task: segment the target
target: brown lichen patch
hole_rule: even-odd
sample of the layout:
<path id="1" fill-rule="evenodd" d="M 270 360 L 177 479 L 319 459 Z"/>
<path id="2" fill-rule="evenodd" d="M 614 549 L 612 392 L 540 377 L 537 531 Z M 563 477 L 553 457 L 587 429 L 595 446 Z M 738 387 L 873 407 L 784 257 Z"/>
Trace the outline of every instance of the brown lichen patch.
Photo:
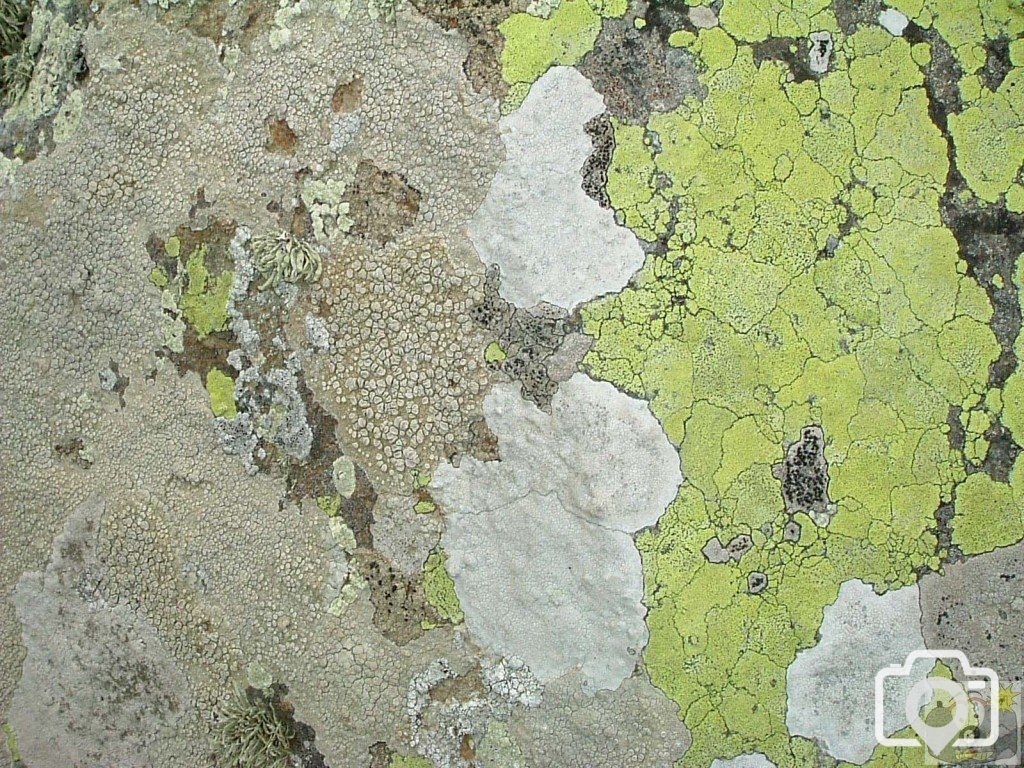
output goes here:
<path id="1" fill-rule="evenodd" d="M 284 118 L 268 118 L 266 125 L 268 136 L 265 147 L 268 152 L 289 155 L 294 154 L 298 139 L 297 135 Z"/>
<path id="2" fill-rule="evenodd" d="M 332 109 L 335 113 L 342 114 L 350 113 L 358 109 L 362 101 L 363 81 L 361 77 L 356 75 L 351 80 L 339 83 L 334 92 L 331 102 Z"/>
<path id="3" fill-rule="evenodd" d="M 470 669 L 467 673 L 443 679 L 431 688 L 428 695 L 432 701 L 443 704 L 454 702 L 466 702 L 484 699 L 488 696 L 488 689 L 483 680 L 479 663 Z"/>
<path id="4" fill-rule="evenodd" d="M 508 85 L 501 77 L 501 57 L 504 39 L 498 27 L 511 13 L 525 11 L 526 2 L 518 0 L 412 0 L 413 7 L 444 28 L 458 30 L 467 41 L 469 49 L 463 68 L 467 77 L 477 92 L 486 92 L 500 100 L 508 90 Z"/>
<path id="5" fill-rule="evenodd" d="M 481 299 L 481 279 L 469 266 L 455 263 L 439 237 L 414 236 L 378 248 L 347 239 L 325 260 L 322 278 L 296 306 L 295 316 L 304 322 L 307 315 L 316 316 L 326 329 L 325 347 L 306 356 L 307 381 L 321 403 L 338 420 L 338 437 L 347 456 L 364 468 L 376 487 L 410 488 L 416 471 L 429 475 L 440 460 L 465 447 L 473 419 L 478 418 L 488 377 L 481 358 L 485 337 L 469 316 L 470 308 Z"/>
<path id="6" fill-rule="evenodd" d="M 423 634 L 425 630 L 422 625 L 423 620 L 437 620 L 436 613 L 428 603 L 423 591 L 421 578 L 406 578 L 398 568 L 385 558 L 372 550 L 360 550 L 355 557 L 357 568 L 369 586 L 371 602 L 374 606 L 373 622 L 383 635 L 398 645 L 405 645 Z"/>
<path id="7" fill-rule="evenodd" d="M 419 211 L 421 193 L 409 184 L 401 174 L 382 169 L 364 159 L 357 166 L 354 179 L 343 199 L 350 206 L 348 214 L 353 221 L 351 233 L 384 243 L 392 241 L 398 233 L 412 225 Z"/>

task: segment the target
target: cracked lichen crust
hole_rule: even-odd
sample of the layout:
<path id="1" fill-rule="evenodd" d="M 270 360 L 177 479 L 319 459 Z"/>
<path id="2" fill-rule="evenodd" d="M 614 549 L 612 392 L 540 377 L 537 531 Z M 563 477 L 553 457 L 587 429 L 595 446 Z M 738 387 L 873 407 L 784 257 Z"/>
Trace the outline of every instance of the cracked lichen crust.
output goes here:
<path id="1" fill-rule="evenodd" d="M 494 652 L 520 655 L 543 682 L 580 667 L 590 689 L 614 688 L 632 673 L 646 639 L 640 564 L 631 533 L 656 522 L 681 481 L 677 457 L 645 405 L 579 373 L 560 386 L 548 415 L 520 397 L 514 385 L 497 384 L 483 404 L 488 425 L 498 438 L 502 461 L 484 462 L 465 456 L 459 466 L 441 465 L 430 484 L 445 513 L 447 525 L 442 541 L 467 627 L 476 640 Z"/>
<path id="2" fill-rule="evenodd" d="M 333 252 L 324 267 L 323 277 L 300 306 L 301 315 L 321 317 L 328 337 L 325 351 L 308 355 L 307 364 L 310 386 L 338 422 L 338 437 L 346 453 L 364 468 L 375 482 L 411 485 L 412 474 L 418 468 L 429 473 L 439 460 L 463 448 L 469 439 L 470 423 L 479 410 L 487 380 L 482 353 L 487 341 L 468 315 L 483 293 L 480 272 L 460 262 L 439 237 L 402 237 L 384 247 L 348 243 Z"/>
<path id="3" fill-rule="evenodd" d="M 25 573 L 14 592 L 27 654 L 20 682 L 6 717 L 24 764 L 44 768 L 66 768 L 91 764 L 90 756 L 102 756 L 103 764 L 140 768 L 156 764 L 186 768 L 190 765 L 187 742 L 200 734 L 191 704 L 186 679 L 153 626 L 128 605 L 106 599 L 101 588 L 108 572 L 96 546 L 104 505 L 101 498 L 89 498 L 73 511 L 55 543 L 46 571 Z M 153 747 L 160 741 L 168 750 L 162 754 Z"/>
<path id="4" fill-rule="evenodd" d="M 614 690 L 590 691 L 583 676 L 576 671 L 545 685 L 543 700 L 539 707 L 518 710 L 513 714 L 508 732 L 522 751 L 525 766 L 557 766 L 561 768 L 670 768 L 683 757 L 690 743 L 689 734 L 679 718 L 676 705 L 650 684 L 645 675 L 639 673 L 625 680 Z"/>
<path id="5" fill-rule="evenodd" d="M 965 228 L 947 229 L 949 158 L 958 166 L 971 160 L 933 119 L 936 77 L 927 66 L 929 45 L 894 35 L 872 17 L 839 23 L 826 2 L 748 4 L 726 0 L 717 26 L 679 32 L 673 41 L 696 54 L 706 99 L 691 99 L 637 127 L 615 119 L 615 147 L 606 188 L 613 208 L 650 247 L 646 265 L 627 290 L 584 307 L 584 330 L 597 339 L 585 363 L 591 373 L 647 400 L 681 455 L 688 480 L 655 531 L 641 535 L 651 640 L 644 655 L 653 681 L 679 703 L 695 740 L 688 758 L 698 765 L 758 750 L 779 766 L 807 764 L 818 748 L 787 732 L 784 674 L 799 650 L 814 644 L 825 606 L 835 601 L 841 583 L 859 578 L 880 592 L 915 583 L 919 571 L 941 568 L 943 559 L 1011 543 L 1024 535 L 1018 506 L 1019 467 L 1001 476 L 983 455 L 1002 438 L 993 413 L 1011 420 L 1020 406 L 993 393 L 989 367 L 1002 356 L 992 304 L 970 264 L 960 260 Z M 795 437 L 806 443 L 809 424 L 820 430 L 797 487 L 785 488 Z M 707 546 L 749 535 L 754 545 L 736 561 Z M 1009 18 L 977 30 L 978 38 L 1016 28 L 1018 13 L 1003 7 L 985 12 Z M 950 413 L 972 412 L 969 452 L 950 426 Z M 819 59 L 797 60 L 804 40 L 825 41 L 831 45 L 809 51 Z M 781 36 L 795 41 L 779 54 L 763 42 Z M 970 50 L 950 40 L 958 58 Z M 1017 451 L 1003 449 L 1012 465 Z"/>

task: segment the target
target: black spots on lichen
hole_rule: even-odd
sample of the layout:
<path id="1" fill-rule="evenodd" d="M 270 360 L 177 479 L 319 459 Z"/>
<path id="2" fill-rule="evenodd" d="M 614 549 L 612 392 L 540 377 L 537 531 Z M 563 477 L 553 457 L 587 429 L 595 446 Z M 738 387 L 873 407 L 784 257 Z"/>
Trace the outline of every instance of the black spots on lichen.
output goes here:
<path id="1" fill-rule="evenodd" d="M 370 239 L 382 244 L 392 241 L 400 232 L 413 224 L 419 212 L 421 197 L 420 191 L 410 185 L 400 173 L 385 170 L 366 160 L 361 160 L 356 168 L 355 177 L 341 200 L 349 204 L 349 216 L 353 221 L 350 234 Z"/>
<path id="2" fill-rule="evenodd" d="M 791 516 L 801 513 L 807 514 L 819 526 L 825 526 L 837 509 L 828 497 L 828 464 L 824 456 L 825 436 L 820 426 L 810 425 L 802 430 L 800 439 L 788 447 L 784 461 L 773 468 L 773 475 L 781 481 L 783 497 L 787 514 Z"/>
<path id="3" fill-rule="evenodd" d="M 750 595 L 757 595 L 764 591 L 768 586 L 769 581 L 767 575 L 762 572 L 755 571 L 748 574 L 747 583 L 747 590 Z"/>
<path id="4" fill-rule="evenodd" d="M 360 550 L 355 557 L 356 566 L 369 586 L 371 603 L 374 607 L 373 623 L 382 634 L 397 645 L 406 645 L 424 633 L 423 620 L 438 624 L 444 621 L 427 600 L 423 589 L 422 576 L 407 577 L 388 559 L 373 550 Z"/>
<path id="5" fill-rule="evenodd" d="M 699 83 L 697 66 L 692 56 L 687 50 L 670 46 L 667 41 L 668 37 L 658 26 L 649 24 L 642 29 L 637 29 L 634 24 L 635 15 L 631 13 L 620 19 L 605 19 L 593 48 L 578 67 L 603 97 L 609 113 L 618 119 L 633 124 L 645 124 L 652 112 L 667 112 L 677 108 L 688 95 L 703 99 L 707 90 Z"/>
<path id="6" fill-rule="evenodd" d="M 582 169 L 582 188 L 588 196 L 598 202 L 602 208 L 611 208 L 611 202 L 607 192 L 608 173 L 615 147 L 614 129 L 607 112 L 594 117 L 585 124 L 584 128 L 591 140 L 593 147 L 593 152 L 586 160 Z"/>

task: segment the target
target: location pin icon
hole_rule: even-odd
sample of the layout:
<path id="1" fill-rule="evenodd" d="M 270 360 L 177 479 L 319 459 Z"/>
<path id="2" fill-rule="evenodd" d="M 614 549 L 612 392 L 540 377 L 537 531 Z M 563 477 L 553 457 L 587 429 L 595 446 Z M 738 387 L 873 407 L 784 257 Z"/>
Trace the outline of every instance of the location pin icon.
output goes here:
<path id="1" fill-rule="evenodd" d="M 970 703 L 962 686 L 951 680 L 943 678 L 927 678 L 914 685 L 906 699 L 905 714 L 910 725 L 933 756 L 937 756 L 955 740 L 968 720 Z M 921 718 L 920 709 L 925 702 L 932 700 L 940 690 L 950 695 L 951 720 L 947 723 L 939 726 L 930 725 Z"/>

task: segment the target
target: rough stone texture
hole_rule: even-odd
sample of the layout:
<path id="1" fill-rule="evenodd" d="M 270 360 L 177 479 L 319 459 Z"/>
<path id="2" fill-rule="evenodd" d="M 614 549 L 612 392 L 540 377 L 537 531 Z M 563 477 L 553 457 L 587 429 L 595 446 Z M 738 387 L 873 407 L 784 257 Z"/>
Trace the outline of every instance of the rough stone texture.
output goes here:
<path id="1" fill-rule="evenodd" d="M 604 209 L 581 188 L 581 170 L 593 148 L 585 127 L 588 121 L 605 110 L 602 98 L 576 69 L 555 66 L 533 85 L 521 108 L 500 120 L 506 156 L 484 201 L 471 220 L 469 234 L 482 260 L 502 268 L 501 296 L 523 308 L 546 302 L 568 309 L 599 294 L 622 288 L 643 262 L 643 253 L 635 236 L 615 223 L 612 211 Z"/>
<path id="2" fill-rule="evenodd" d="M 671 768 L 690 746 L 689 734 L 679 718 L 677 706 L 650 684 L 646 677 L 639 674 L 627 679 L 614 691 L 599 691 L 591 696 L 580 673 L 571 673 L 546 685 L 542 706 L 515 711 L 509 731 L 532 766 L 557 766 L 561 768 Z"/>
<path id="3" fill-rule="evenodd" d="M 416 498 L 408 496 L 391 495 L 378 498 L 373 511 L 374 522 L 371 527 L 375 549 L 393 561 L 406 576 L 420 575 L 426 558 L 439 541 L 442 524 L 439 516 L 432 513 L 419 513 L 414 510 Z"/>
<path id="4" fill-rule="evenodd" d="M 24 666 L 38 680 L 35 664 L 52 621 L 78 622 L 79 608 L 54 618 L 46 601 L 19 616 L 12 595 L 48 594 L 31 572 L 42 572 L 70 511 L 94 496 L 105 506 L 97 546 L 110 571 L 100 595 L 129 613 L 103 619 L 103 632 L 154 636 L 153 664 L 162 645 L 187 683 L 182 718 L 199 724 L 193 738 L 164 742 L 155 765 L 203 766 L 209 715 L 225 700 L 249 663 L 257 660 L 288 688 L 297 719 L 312 726 L 329 766 L 360 766 L 380 741 L 409 750 L 405 695 L 410 678 L 434 658 L 466 659 L 449 629 L 438 629 L 399 647 L 375 629 L 368 587 L 347 583 L 350 602 L 329 614 L 336 560 L 325 517 L 309 497 L 296 504 L 284 479 L 247 474 L 243 460 L 223 453 L 203 382 L 193 373 L 181 376 L 156 354 L 163 347 L 161 296 L 147 279 L 154 265 L 144 246 L 154 236 L 165 239 L 185 223 L 198 229 L 213 221 L 238 222 L 258 233 L 279 227 L 300 197 L 302 179 L 328 173 L 343 151 L 396 174 L 422 195 L 416 212 L 401 219 L 402 237 L 439 244 L 460 263 L 475 263 L 465 230 L 467 216 L 479 204 L 500 156 L 496 105 L 472 94 L 461 68 L 466 45 L 404 6 L 393 26 L 369 19 L 363 2 L 342 19 L 334 6 L 307 2 L 292 17 L 288 43 L 272 51 L 265 21 L 256 21 L 244 46 L 219 49 L 210 40 L 172 31 L 158 21 L 160 9 L 106 3 L 84 37 L 90 72 L 78 123 L 68 123 L 62 143 L 26 162 L 0 190 L 0 326 L 3 416 L 0 420 L 0 539 L 0 721 L 7 717 Z M 331 107 L 338 84 L 354 82 L 353 62 L 361 62 L 361 98 Z M 109 735 L 91 727 L 74 732 L 84 754 L 100 754 Z M 268 152 L 268 124 L 288 125 L 288 150 Z M 100 377 L 113 363 L 128 386 L 108 391 Z M 65 680 L 50 674 L 45 695 L 56 699 Z M 51 733 L 79 727 L 78 719 L 52 720 Z M 340 119 L 349 118 L 345 142 L 336 141 Z M 359 504 L 373 496 L 360 475 Z M 368 521 L 357 533 L 369 545 Z M 267 348 L 284 341 L 267 336 Z M 110 652 L 130 654 L 130 644 Z"/>
<path id="5" fill-rule="evenodd" d="M 202 733 L 189 700 L 186 679 L 152 626 L 128 605 L 109 602 L 102 597 L 101 584 L 108 574 L 95 549 L 104 504 L 99 499 L 89 499 L 77 508 L 54 543 L 51 559 L 45 571 L 24 574 L 13 597 L 23 628 L 23 638 L 27 652 L 21 679 L 7 716 L 26 764 L 43 768 L 92 768 L 99 765 L 144 768 L 156 764 L 188 768 L 191 750 L 187 742 Z"/>
<path id="6" fill-rule="evenodd" d="M 603 96 L 609 112 L 616 118 L 632 124 L 643 124 L 653 111 L 664 112 L 677 108 L 687 96 L 702 98 L 707 92 L 698 79 L 697 65 L 689 51 L 669 45 L 667 41 L 670 30 L 653 24 L 637 30 L 632 13 L 618 19 L 606 19 L 593 49 L 581 63 L 580 70 Z M 666 3 L 661 5 L 677 9 L 683 4 Z"/>
<path id="7" fill-rule="evenodd" d="M 875 674 L 884 666 L 903 663 L 908 653 L 925 647 L 920 628 L 919 590 L 917 585 L 877 595 L 869 585 L 854 579 L 844 583 L 834 604 L 826 607 L 818 644 L 799 653 L 787 672 L 787 691 L 789 699 L 786 722 L 790 733 L 820 740 L 829 754 L 837 759 L 860 764 L 867 760 L 877 745 L 874 734 Z M 891 734 L 907 726 L 903 704 L 912 686 L 924 678 L 929 669 L 923 664 L 917 664 L 908 677 L 890 681 L 886 688 L 886 732 Z"/>
<path id="8" fill-rule="evenodd" d="M 542 681 L 551 680 L 580 665 L 589 689 L 613 688 L 631 674 L 646 639 L 640 558 L 630 534 L 657 521 L 681 482 L 677 455 L 644 403 L 621 394 L 609 385 L 578 374 L 561 385 L 552 402 L 550 416 L 520 398 L 513 385 L 497 385 L 484 402 L 487 424 L 498 437 L 501 462 L 484 462 L 466 457 L 458 467 L 443 465 L 434 476 L 432 487 L 445 510 L 448 526 L 442 542 L 470 632 L 478 642 L 497 653 L 521 656 Z"/>
<path id="9" fill-rule="evenodd" d="M 920 583 L 923 634 L 928 647 L 934 649 L 956 648 L 963 651 L 973 665 L 993 668 L 1005 680 L 1020 680 L 1024 674 L 1020 664 L 1024 656 L 1024 637 L 1019 630 L 1024 605 L 1024 544 L 1018 544 L 945 566 L 942 574 L 932 573 L 924 576 Z"/>

